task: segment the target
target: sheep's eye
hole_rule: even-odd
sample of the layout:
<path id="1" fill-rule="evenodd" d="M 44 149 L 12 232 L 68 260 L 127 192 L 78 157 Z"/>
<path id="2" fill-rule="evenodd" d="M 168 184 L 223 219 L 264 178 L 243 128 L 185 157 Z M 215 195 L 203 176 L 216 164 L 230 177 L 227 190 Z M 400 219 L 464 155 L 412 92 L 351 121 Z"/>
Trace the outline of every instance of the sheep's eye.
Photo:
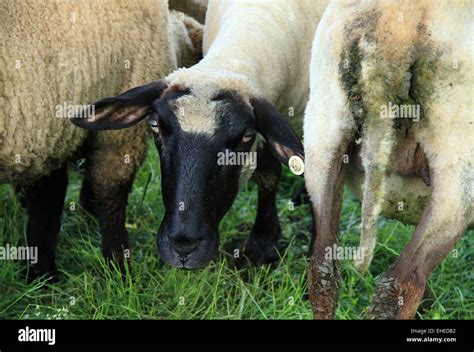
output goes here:
<path id="1" fill-rule="evenodd" d="M 155 120 L 149 120 L 149 124 L 153 132 L 158 133 L 159 131 L 158 122 Z"/>
<path id="2" fill-rule="evenodd" d="M 244 143 L 246 143 L 252 140 L 255 134 L 253 132 L 249 131 L 250 132 L 246 132 L 242 138 L 241 142 Z"/>

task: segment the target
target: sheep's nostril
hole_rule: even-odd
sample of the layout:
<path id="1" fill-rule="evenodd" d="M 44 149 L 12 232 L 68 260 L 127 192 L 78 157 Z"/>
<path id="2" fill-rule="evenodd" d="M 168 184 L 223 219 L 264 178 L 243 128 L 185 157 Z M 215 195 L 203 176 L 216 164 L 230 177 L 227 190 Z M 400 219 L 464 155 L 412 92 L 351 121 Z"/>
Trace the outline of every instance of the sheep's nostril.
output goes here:
<path id="1" fill-rule="evenodd" d="M 205 239 L 201 237 L 197 238 L 192 238 L 184 236 L 171 237 L 171 243 L 175 252 L 183 263 L 187 260 L 189 256 Z"/>

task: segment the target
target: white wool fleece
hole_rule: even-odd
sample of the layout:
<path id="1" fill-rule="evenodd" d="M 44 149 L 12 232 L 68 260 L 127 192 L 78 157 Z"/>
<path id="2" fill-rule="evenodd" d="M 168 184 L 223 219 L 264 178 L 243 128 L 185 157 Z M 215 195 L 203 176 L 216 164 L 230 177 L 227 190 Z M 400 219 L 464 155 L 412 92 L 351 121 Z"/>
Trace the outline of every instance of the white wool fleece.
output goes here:
<path id="1" fill-rule="evenodd" d="M 170 83 L 183 84 L 202 95 L 210 96 L 224 89 L 235 89 L 246 99 L 253 95 L 263 96 L 277 107 L 287 117 L 302 115 L 309 93 L 309 68 L 312 38 L 317 25 L 327 4 L 325 0 L 319 1 L 309 0 L 297 1 L 289 0 L 269 1 L 261 0 L 251 1 L 218 0 L 209 2 L 203 40 L 204 59 L 196 65 L 188 69 L 176 71 L 166 78 Z"/>

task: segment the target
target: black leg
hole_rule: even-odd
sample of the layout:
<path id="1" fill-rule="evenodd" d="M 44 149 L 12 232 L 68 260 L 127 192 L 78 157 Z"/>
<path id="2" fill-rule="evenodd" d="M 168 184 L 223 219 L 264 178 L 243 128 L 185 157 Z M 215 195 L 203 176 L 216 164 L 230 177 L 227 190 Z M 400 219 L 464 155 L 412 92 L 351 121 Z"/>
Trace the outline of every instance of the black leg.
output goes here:
<path id="1" fill-rule="evenodd" d="M 94 208 L 94 193 L 92 188 L 92 184 L 87 177 L 84 177 L 82 183 L 80 193 L 80 203 L 83 208 L 90 213 L 97 216 L 97 215 Z"/>
<path id="2" fill-rule="evenodd" d="M 102 237 L 102 252 L 109 265 L 117 265 L 125 275 L 127 267 L 131 271 L 131 253 L 129 243 L 128 233 L 125 227 L 126 223 L 126 211 L 128 198 L 136 173 L 146 156 L 148 135 L 148 129 L 144 126 L 139 126 L 124 130 L 91 135 L 84 147 L 86 157 L 84 173 L 84 180 L 82 185 L 80 202 L 83 207 L 97 217 Z"/>
<path id="3" fill-rule="evenodd" d="M 299 206 L 304 204 L 308 204 L 310 202 L 308 193 L 307 192 L 306 187 L 303 185 L 298 191 L 295 195 L 292 200 L 292 202 L 294 205 L 295 206 Z"/>
<path id="4" fill-rule="evenodd" d="M 246 245 L 245 254 L 254 265 L 261 265 L 278 261 L 279 257 L 277 252 L 276 245 L 281 233 L 281 229 L 276 206 L 276 194 L 277 188 L 281 175 L 281 167 L 280 162 L 276 159 L 268 148 L 264 145 L 258 149 L 257 168 L 254 177 L 258 186 L 258 204 L 256 220 L 253 227 L 250 237 Z"/>
<path id="5" fill-rule="evenodd" d="M 42 178 L 39 181 L 28 187 L 22 188 L 20 192 L 22 204 L 26 207 L 29 218 L 28 217 L 27 236 L 28 246 L 38 248 L 38 262 L 31 265 L 28 275 L 30 281 L 39 276 L 52 274 L 54 278 L 56 268 L 55 263 L 55 256 L 56 248 L 60 226 L 60 219 L 64 204 L 64 200 L 68 181 L 67 170 L 67 166 L 63 166 L 62 168 L 53 172 L 49 175 Z"/>
<path id="6" fill-rule="evenodd" d="M 124 183 L 113 185 L 113 187 L 107 188 L 103 188 L 87 181 L 82 184 L 89 188 L 81 194 L 85 197 L 80 201 L 88 205 L 98 219 L 100 226 L 102 237 L 102 252 L 105 258 L 109 263 L 113 262 L 118 265 L 122 272 L 125 273 L 125 263 L 129 264 L 130 252 L 128 233 L 125 227 L 127 203 L 133 180 L 130 180 Z"/>

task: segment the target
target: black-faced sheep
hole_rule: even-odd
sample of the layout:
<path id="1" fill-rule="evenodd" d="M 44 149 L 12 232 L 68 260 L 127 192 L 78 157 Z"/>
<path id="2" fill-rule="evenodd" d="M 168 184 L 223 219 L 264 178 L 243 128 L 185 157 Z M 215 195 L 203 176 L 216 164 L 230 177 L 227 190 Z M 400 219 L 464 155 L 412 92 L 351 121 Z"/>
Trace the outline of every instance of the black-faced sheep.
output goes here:
<path id="1" fill-rule="evenodd" d="M 58 1 L 41 1 L 3 2 L 0 6 L 1 30 L 0 57 L 0 182 L 15 184 L 29 215 L 27 234 L 28 245 L 38 247 L 39 261 L 30 271 L 30 277 L 55 271 L 55 251 L 67 182 L 67 161 L 86 156 L 85 176 L 81 194 L 82 202 L 98 216 L 103 238 L 103 252 L 106 258 L 116 257 L 120 261 L 129 245 L 125 227 L 125 209 L 128 195 L 136 172 L 146 154 L 146 141 L 149 134 L 147 125 L 141 124 L 127 130 L 102 133 L 89 132 L 72 125 L 67 118 L 99 96 L 112 95 L 155 78 L 163 77 L 177 67 L 177 58 L 188 64 L 194 63 L 199 59 L 201 43 L 191 42 L 203 28 L 196 22 L 180 14 L 169 15 L 167 1 L 146 0 L 131 2 L 116 0 L 93 2 Z"/>
<path id="2" fill-rule="evenodd" d="M 374 249 L 377 219 L 380 212 L 408 223 L 417 224 L 416 231 L 396 262 L 380 280 L 369 315 L 376 318 L 412 318 L 422 298 L 428 277 L 448 254 L 463 234 L 474 222 L 474 131 L 472 95 L 473 83 L 472 2 L 427 1 L 405 2 L 382 1 L 348 2 L 334 1 L 328 8 L 317 30 L 314 40 L 311 67 L 311 96 L 306 109 L 304 130 L 306 163 L 305 180 L 314 208 L 317 236 L 309 274 L 310 295 L 315 318 L 332 318 L 337 304 L 339 275 L 337 261 L 326 256 L 327 249 L 338 243 L 340 215 L 344 176 L 349 185 L 362 200 L 362 227 L 361 246 L 363 254 L 356 264 L 363 271 L 368 269 Z"/>
<path id="3" fill-rule="evenodd" d="M 280 161 L 299 174 L 303 172 L 303 149 L 298 137 L 277 110 L 283 111 L 297 123 L 304 109 L 309 91 L 309 75 L 310 47 L 313 34 L 326 5 L 326 1 L 288 1 L 275 2 L 261 1 L 211 1 L 208 6 L 204 35 L 204 59 L 192 68 L 179 70 L 168 76 L 164 81 L 137 88 L 118 96 L 101 100 L 95 104 L 95 114 L 86 119 L 74 119 L 73 122 L 82 127 L 92 129 L 117 129 L 127 127 L 147 117 L 153 129 L 161 161 L 163 199 L 166 211 L 157 238 L 159 252 L 167 263 L 180 268 L 197 268 L 206 265 L 215 254 L 219 241 L 218 224 L 231 206 L 240 185 L 254 170 L 259 192 L 257 217 L 245 253 L 254 264 L 273 262 L 279 257 L 275 245 L 281 231 L 275 202 L 276 191 L 281 171 Z M 258 151 L 255 171 L 250 164 L 219 163 L 219 156 L 223 153 L 252 156 Z M 265 143 L 257 143 L 258 135 L 262 137 Z"/>

